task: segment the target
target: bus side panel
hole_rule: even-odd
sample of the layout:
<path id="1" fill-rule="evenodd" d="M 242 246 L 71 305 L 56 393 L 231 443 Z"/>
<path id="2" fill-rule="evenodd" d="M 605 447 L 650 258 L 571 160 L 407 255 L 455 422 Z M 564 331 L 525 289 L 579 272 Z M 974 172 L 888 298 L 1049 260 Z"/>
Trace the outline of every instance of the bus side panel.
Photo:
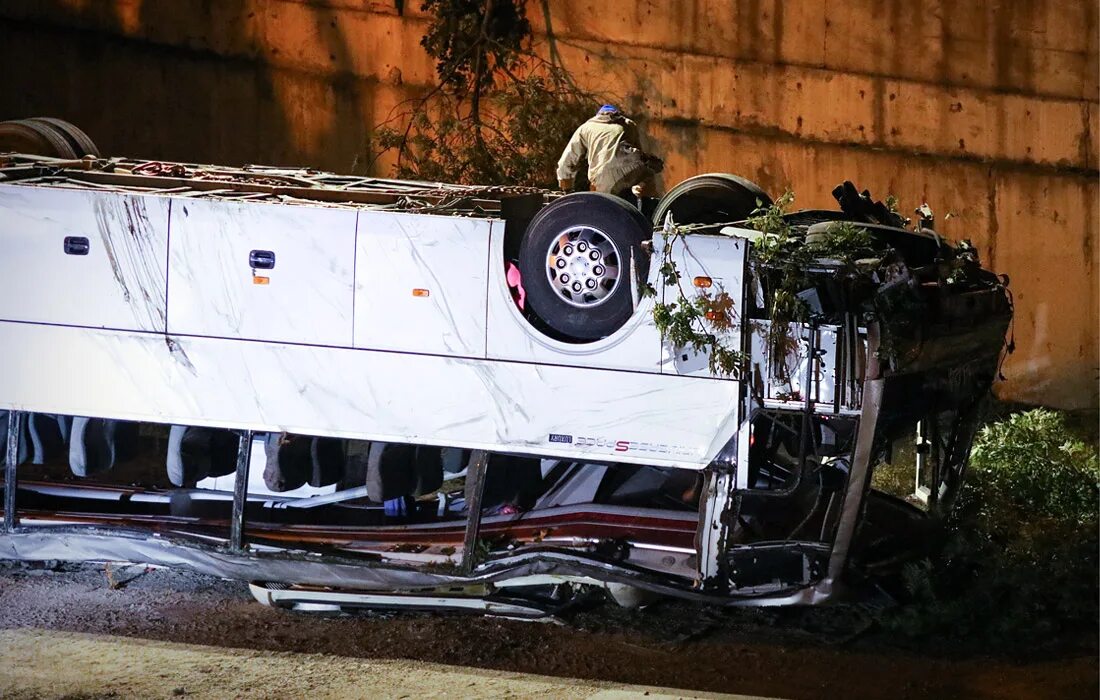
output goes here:
<path id="1" fill-rule="evenodd" d="M 164 333 L 166 318 L 166 271 L 170 204 L 168 198 L 86 190 L 0 185 L 0 319 Z"/>
<path id="2" fill-rule="evenodd" d="M 0 408 L 52 413 L 440 445 L 700 469 L 708 464 L 735 429 L 739 382 L 596 369 L 452 358 L 429 355 L 181 336 L 166 336 L 28 324 L 0 322 Z"/>
<path id="3" fill-rule="evenodd" d="M 361 348 L 409 351 L 466 357 L 484 357 L 486 344 L 486 284 L 491 222 L 483 219 L 381 211 L 360 211 L 356 247 L 355 292 L 355 347 Z"/>
<path id="4" fill-rule="evenodd" d="M 355 253 L 356 211 L 342 209 L 214 200 L 178 200 L 173 203 L 169 262 L 168 333 L 350 347 L 352 340 L 353 273 Z"/>

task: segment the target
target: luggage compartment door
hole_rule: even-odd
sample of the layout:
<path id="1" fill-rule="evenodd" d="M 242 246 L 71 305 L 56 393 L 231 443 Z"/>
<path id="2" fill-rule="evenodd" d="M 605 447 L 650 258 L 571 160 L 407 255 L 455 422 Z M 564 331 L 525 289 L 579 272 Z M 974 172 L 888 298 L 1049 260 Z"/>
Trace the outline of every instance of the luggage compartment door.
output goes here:
<path id="1" fill-rule="evenodd" d="M 489 220 L 437 215 L 362 211 L 359 216 L 356 272 L 355 347 L 483 358 L 486 351 L 486 308 L 490 231 L 492 224 Z"/>
<path id="2" fill-rule="evenodd" d="M 0 185 L 0 320 L 31 322 L 136 331 L 165 332 L 167 247 L 170 201 L 163 197 L 51 187 Z"/>
<path id="3" fill-rule="evenodd" d="M 351 345 L 356 212 L 348 209 L 211 200 L 179 200 L 175 202 L 172 214 L 168 282 L 168 333 L 173 334 L 347 347 Z"/>

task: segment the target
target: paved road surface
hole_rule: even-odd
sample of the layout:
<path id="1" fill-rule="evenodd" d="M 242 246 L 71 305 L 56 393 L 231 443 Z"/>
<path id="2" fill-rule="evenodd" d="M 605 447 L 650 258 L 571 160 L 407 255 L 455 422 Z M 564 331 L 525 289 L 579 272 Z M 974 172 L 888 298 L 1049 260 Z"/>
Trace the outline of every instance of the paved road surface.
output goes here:
<path id="1" fill-rule="evenodd" d="M 537 698 L 541 700 L 646 698 L 724 698 L 732 700 L 749 700 L 749 696 L 705 693 L 501 671 L 476 669 L 405 660 L 363 660 L 326 655 L 244 650 L 57 631 L 24 629 L 0 631 L 0 697 L 14 700 L 45 698 L 303 698 L 318 700 L 326 698 Z"/>

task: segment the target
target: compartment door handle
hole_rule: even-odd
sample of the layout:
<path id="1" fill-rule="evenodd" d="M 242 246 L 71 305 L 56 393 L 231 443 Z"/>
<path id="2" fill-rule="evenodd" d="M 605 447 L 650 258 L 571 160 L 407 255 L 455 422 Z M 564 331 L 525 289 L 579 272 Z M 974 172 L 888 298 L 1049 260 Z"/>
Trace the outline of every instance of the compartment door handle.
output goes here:
<path id="1" fill-rule="evenodd" d="M 74 255 L 83 256 L 88 255 L 90 248 L 89 238 L 85 237 L 81 237 L 70 236 L 64 238 L 64 253 L 68 255 Z"/>
<path id="2" fill-rule="evenodd" d="M 252 269 L 262 269 L 266 270 L 273 269 L 275 265 L 275 252 L 267 250 L 251 250 L 249 256 L 249 264 Z"/>

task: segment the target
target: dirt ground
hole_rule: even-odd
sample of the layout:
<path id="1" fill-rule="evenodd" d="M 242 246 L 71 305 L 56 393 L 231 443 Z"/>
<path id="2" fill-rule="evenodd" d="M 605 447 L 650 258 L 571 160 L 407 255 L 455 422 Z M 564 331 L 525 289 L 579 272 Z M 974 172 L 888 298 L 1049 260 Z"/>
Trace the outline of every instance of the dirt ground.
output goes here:
<path id="1" fill-rule="evenodd" d="M 28 628 L 111 635 L 266 652 L 297 652 L 372 660 L 397 659 L 611 682 L 785 698 L 997 698 L 1096 698 L 1100 692 L 1096 657 L 1090 654 L 1065 658 L 1015 660 L 904 651 L 871 629 L 866 614 L 857 609 L 778 609 L 720 610 L 679 603 L 660 604 L 632 612 L 605 605 L 574 615 L 560 624 L 521 622 L 472 616 L 379 613 L 350 616 L 321 616 L 275 610 L 256 604 L 243 584 L 181 571 L 155 570 L 139 576 L 120 589 L 111 589 L 101 565 L 0 565 L 0 629 Z M 454 695 L 471 695 L 456 686 Z"/>

